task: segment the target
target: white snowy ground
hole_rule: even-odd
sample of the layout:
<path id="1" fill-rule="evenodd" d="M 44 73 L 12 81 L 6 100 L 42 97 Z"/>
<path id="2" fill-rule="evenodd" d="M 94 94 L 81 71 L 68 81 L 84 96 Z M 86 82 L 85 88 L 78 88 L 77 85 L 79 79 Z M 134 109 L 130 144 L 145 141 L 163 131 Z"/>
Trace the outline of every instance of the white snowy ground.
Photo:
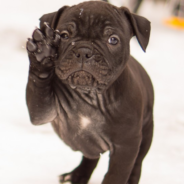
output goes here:
<path id="1" fill-rule="evenodd" d="M 81 155 L 79 152 L 74 152 L 64 145 L 55 134 L 49 124 L 42 126 L 34 126 L 30 123 L 25 102 L 25 91 L 27 79 L 28 67 L 28 60 L 26 52 L 22 47 L 25 43 L 27 37 L 30 37 L 35 26 L 38 26 L 38 19 L 42 14 L 55 11 L 65 4 L 71 5 L 80 2 L 77 0 L 69 0 L 65 2 L 57 0 L 48 1 L 40 0 L 13 0 L 8 0 L 1 3 L 0 10 L 0 112 L 0 184 L 57 184 L 58 180 L 57 176 L 62 173 L 70 171 L 79 163 Z M 144 54 L 134 38 L 131 42 L 131 49 L 132 55 L 138 59 L 146 69 L 152 78 L 155 90 L 155 132 L 152 147 L 143 164 L 143 171 L 140 184 L 184 184 L 184 96 L 183 98 L 184 91 L 184 31 L 172 29 L 164 26 L 161 19 L 169 17 L 169 7 L 167 6 L 152 4 L 149 0 L 142 5 L 140 13 L 148 18 L 152 23 L 152 29 L 150 42 L 146 53 Z M 100 184 L 108 165 L 108 153 L 105 153 L 102 157 L 100 162 L 90 181 L 90 184 Z M 121 6 L 121 1 L 119 0 L 113 3 Z"/>

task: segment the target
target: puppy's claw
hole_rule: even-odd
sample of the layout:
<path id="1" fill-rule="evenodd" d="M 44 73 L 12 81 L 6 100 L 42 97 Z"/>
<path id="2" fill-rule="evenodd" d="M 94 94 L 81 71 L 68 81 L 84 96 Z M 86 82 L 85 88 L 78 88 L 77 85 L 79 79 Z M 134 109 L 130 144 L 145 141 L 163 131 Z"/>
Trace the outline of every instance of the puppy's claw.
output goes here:
<path id="1" fill-rule="evenodd" d="M 28 39 L 27 45 L 27 49 L 29 52 L 33 52 L 37 50 L 37 45 L 30 39 Z"/>
<path id="2" fill-rule="evenodd" d="M 48 27 L 50 27 L 48 25 L 50 24 L 48 22 L 44 22 L 44 25 Z"/>
<path id="3" fill-rule="evenodd" d="M 40 30 L 38 29 L 36 29 L 33 33 L 33 39 L 36 41 L 43 41 L 44 37 L 44 36 Z"/>
<path id="4" fill-rule="evenodd" d="M 56 31 L 55 38 L 53 41 L 53 42 L 56 47 L 59 45 L 60 41 L 60 36 Z"/>
<path id="5" fill-rule="evenodd" d="M 46 36 L 49 36 L 47 37 L 53 38 L 54 36 L 54 30 L 49 27 L 50 26 L 46 26 L 45 31 Z"/>
<path id="6" fill-rule="evenodd" d="M 69 174 L 67 175 L 63 175 L 59 176 L 59 179 L 61 183 L 64 182 L 71 181 L 71 175 Z"/>

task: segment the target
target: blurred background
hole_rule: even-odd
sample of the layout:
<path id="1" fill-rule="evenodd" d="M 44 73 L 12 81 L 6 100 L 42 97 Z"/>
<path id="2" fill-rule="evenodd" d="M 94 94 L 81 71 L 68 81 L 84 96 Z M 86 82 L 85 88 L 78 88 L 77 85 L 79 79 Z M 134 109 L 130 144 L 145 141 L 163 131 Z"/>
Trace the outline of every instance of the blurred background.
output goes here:
<path id="1" fill-rule="evenodd" d="M 62 5 L 73 5 L 82 1 L 78 0 L 69 0 L 65 1 L 57 0 L 48 1 L 42 0 L 8 0 L 1 2 L 0 11 L 0 184 L 54 184 L 58 183 L 58 175 L 70 171 L 80 162 L 81 154 L 78 152 L 74 152 L 61 141 L 56 135 L 49 124 L 42 126 L 34 126 L 30 123 L 25 100 L 25 91 L 27 80 L 29 63 L 25 47 L 26 39 L 31 36 L 33 31 L 39 24 L 38 20 L 43 14 L 57 11 Z M 127 6 L 133 11 L 145 17 L 151 21 L 152 27 L 150 41 L 146 53 L 142 51 L 134 37 L 131 41 L 131 54 L 142 64 L 149 74 L 152 80 L 155 91 L 155 105 L 154 114 L 155 126 L 153 142 L 149 153 L 144 161 L 142 174 L 140 184 L 184 184 L 184 178 L 184 81 L 184 19 L 183 14 L 184 8 L 184 4 L 183 0 L 158 1 L 150 0 L 137 1 L 135 0 L 111 0 L 110 3 L 119 6 Z M 108 152 L 101 156 L 102 158 L 90 181 L 90 184 L 99 184 L 102 180 L 108 166 Z"/>

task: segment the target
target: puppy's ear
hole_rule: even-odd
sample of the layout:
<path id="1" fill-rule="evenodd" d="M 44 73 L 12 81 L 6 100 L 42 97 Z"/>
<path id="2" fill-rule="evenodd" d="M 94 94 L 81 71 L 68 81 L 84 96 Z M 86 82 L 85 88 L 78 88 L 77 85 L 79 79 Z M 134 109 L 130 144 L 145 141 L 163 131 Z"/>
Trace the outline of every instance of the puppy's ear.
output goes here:
<path id="1" fill-rule="evenodd" d="M 137 39 L 144 52 L 145 52 L 149 41 L 150 33 L 151 28 L 150 21 L 149 21 L 145 18 L 141 16 L 131 13 L 127 8 L 123 7 L 120 8 L 124 11 L 124 13 L 128 19 L 133 30 L 133 35 L 136 36 Z"/>
<path id="2" fill-rule="evenodd" d="M 65 6 L 61 8 L 56 12 L 45 14 L 39 19 L 40 21 L 40 28 L 42 29 L 44 25 L 45 22 L 48 23 L 51 28 L 56 29 L 57 24 L 61 15 L 68 7 L 69 6 Z"/>

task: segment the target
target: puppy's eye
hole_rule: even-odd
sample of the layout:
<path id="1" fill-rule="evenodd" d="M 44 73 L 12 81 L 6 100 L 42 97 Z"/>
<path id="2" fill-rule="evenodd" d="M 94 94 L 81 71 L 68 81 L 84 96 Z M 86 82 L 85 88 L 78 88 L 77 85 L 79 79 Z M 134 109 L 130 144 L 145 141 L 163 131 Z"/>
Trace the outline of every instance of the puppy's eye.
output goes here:
<path id="1" fill-rule="evenodd" d="M 108 39 L 108 43 L 112 45 L 116 45 L 119 41 L 119 40 L 116 36 L 112 36 Z"/>
<path id="2" fill-rule="evenodd" d="M 61 32 L 60 36 L 61 34 L 61 38 L 65 39 L 65 40 L 69 39 L 69 33 L 66 31 L 62 31 L 64 32 Z"/>

